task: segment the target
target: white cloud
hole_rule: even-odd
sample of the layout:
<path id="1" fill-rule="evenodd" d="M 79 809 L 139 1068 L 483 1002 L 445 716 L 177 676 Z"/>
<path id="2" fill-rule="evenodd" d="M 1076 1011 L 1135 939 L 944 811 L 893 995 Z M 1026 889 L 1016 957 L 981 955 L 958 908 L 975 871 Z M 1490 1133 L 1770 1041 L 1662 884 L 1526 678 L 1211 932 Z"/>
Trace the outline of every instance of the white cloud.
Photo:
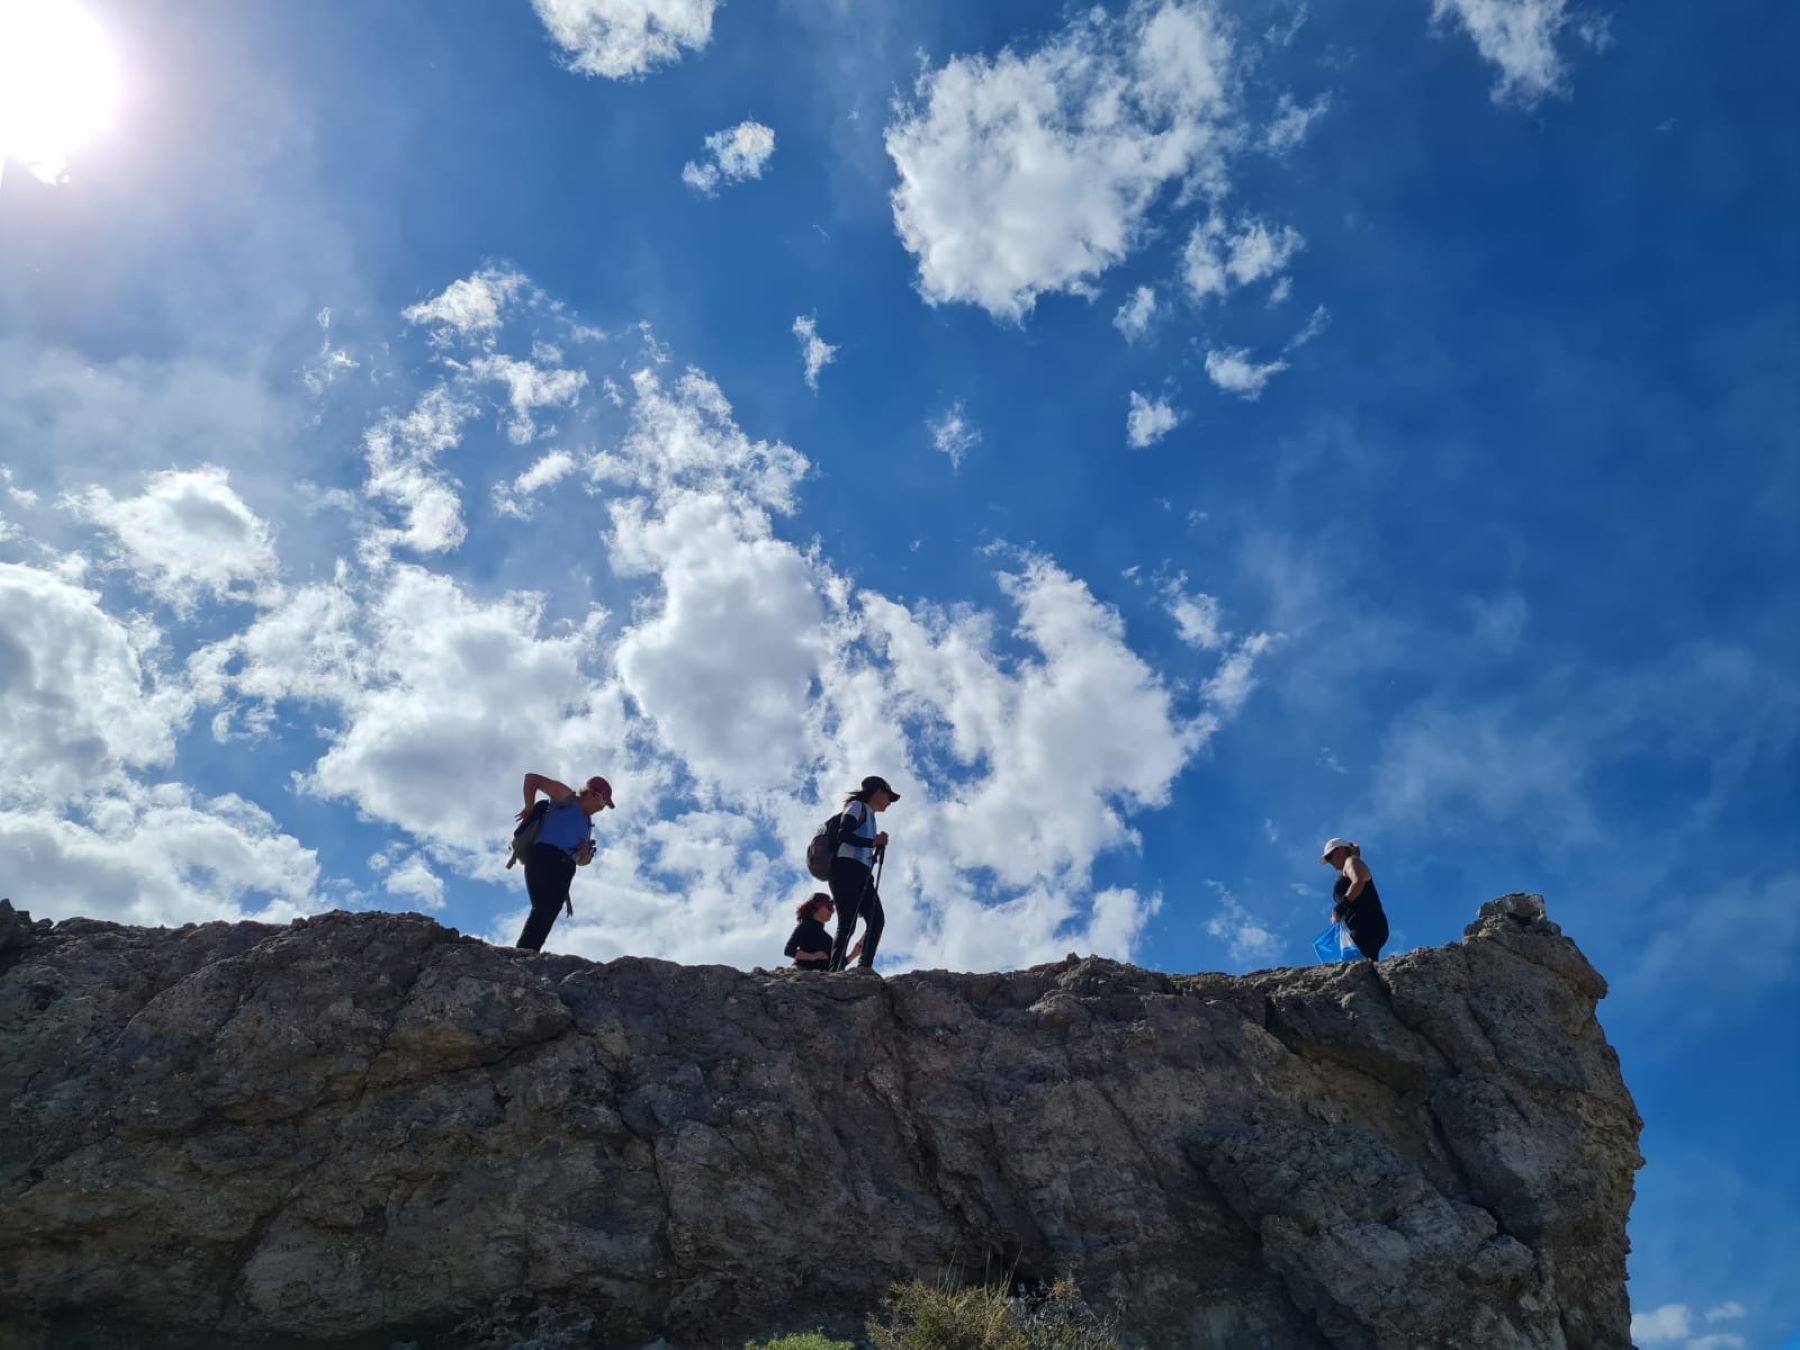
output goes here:
<path id="1" fill-rule="evenodd" d="M 1220 912 L 1206 922 L 1207 935 L 1224 942 L 1230 960 L 1241 966 L 1257 961 L 1268 962 L 1280 953 L 1282 944 L 1278 936 L 1253 917 L 1233 893 L 1217 883 L 1211 883 L 1220 898 Z"/>
<path id="2" fill-rule="evenodd" d="M 1295 254 L 1304 246 L 1304 238 L 1290 226 L 1272 230 L 1266 222 L 1252 216 L 1240 220 L 1234 232 L 1216 212 L 1194 227 L 1183 253 L 1182 274 L 1189 293 L 1196 302 L 1227 295 L 1230 291 L 1266 279 L 1280 277 Z"/>
<path id="3" fill-rule="evenodd" d="M 175 754 L 174 732 L 187 720 L 191 703 L 179 687 L 164 683 L 148 658 L 161 635 L 143 622 L 128 627 L 104 611 L 98 595 L 40 569 L 0 562 L 0 802 L 52 803 L 109 788 L 123 769 L 167 764 Z"/>
<path id="4" fill-rule="evenodd" d="M 1114 325 L 1130 341 L 1136 341 L 1144 336 L 1157 311 L 1157 299 L 1155 289 L 1149 286 L 1138 286 L 1116 312 L 1113 321 Z"/>
<path id="5" fill-rule="evenodd" d="M 1666 1304 L 1649 1313 L 1634 1314 L 1629 1325 L 1632 1341 L 1648 1345 L 1687 1339 L 1691 1330 L 1691 1319 L 1688 1307 L 1683 1304 Z"/>
<path id="6" fill-rule="evenodd" d="M 573 406 L 588 381 L 585 372 L 537 364 L 502 355 L 486 355 L 471 361 L 468 370 L 476 378 L 500 383 L 506 387 L 513 415 L 508 425 L 508 437 L 515 444 L 529 444 L 539 433 L 532 414 L 536 409 Z"/>
<path id="7" fill-rule="evenodd" d="M 1263 144 L 1271 153 L 1282 154 L 1294 148 L 1304 140 L 1314 122 L 1330 110 L 1330 94 L 1322 94 L 1309 105 L 1300 105 L 1289 95 L 1283 94 L 1279 100 L 1276 116 L 1264 135 Z"/>
<path id="8" fill-rule="evenodd" d="M 528 469 L 509 482 L 497 483 L 493 489 L 493 505 L 499 513 L 518 519 L 529 519 L 532 513 L 532 499 L 538 492 L 556 485 L 576 471 L 577 464 L 573 455 L 563 450 L 554 450 L 543 455 Z"/>
<path id="9" fill-rule="evenodd" d="M 1255 669 L 1257 661 L 1280 640 L 1278 634 L 1256 633 L 1241 640 L 1225 659 L 1218 670 L 1204 687 L 1208 702 L 1227 716 L 1237 713 L 1256 686 Z"/>
<path id="10" fill-rule="evenodd" d="M 1177 625 L 1177 634 L 1186 645 L 1204 650 L 1216 650 L 1222 647 L 1231 635 L 1222 627 L 1220 604 L 1216 598 L 1204 593 L 1189 594 L 1186 590 L 1187 578 L 1184 572 L 1164 581 L 1162 588 L 1165 606 Z"/>
<path id="11" fill-rule="evenodd" d="M 657 66 L 679 61 L 684 49 L 701 51 L 710 40 L 716 0 L 533 0 L 534 8 L 552 38 L 563 51 L 568 68 L 583 74 L 618 79 L 641 77 Z"/>
<path id="12" fill-rule="evenodd" d="M 333 311 L 325 306 L 315 317 L 322 332 L 321 345 L 315 360 L 302 371 L 302 380 L 307 390 L 316 396 L 322 395 L 339 376 L 358 367 L 358 362 L 351 357 L 345 349 L 333 346 L 330 335 Z"/>
<path id="13" fill-rule="evenodd" d="M 968 451 L 980 443 L 982 438 L 980 430 L 965 419 L 963 402 L 959 400 L 930 425 L 936 450 L 948 456 L 954 469 L 958 469 Z"/>
<path id="14" fill-rule="evenodd" d="M 465 339 L 484 337 L 499 329 L 507 310 L 526 284 L 521 273 L 489 267 L 453 282 L 439 296 L 404 309 L 402 317 L 414 325 L 435 325 L 434 341 L 445 342 L 453 336 Z"/>
<path id="15" fill-rule="evenodd" d="M 891 195 L 896 229 L 919 265 L 919 290 L 928 303 L 970 302 L 1005 320 L 1021 321 L 1043 293 L 1089 294 L 1093 279 L 1135 250 L 1146 233 L 1146 214 L 1170 184 L 1222 187 L 1233 116 L 1234 58 L 1226 24 L 1209 0 L 1138 0 L 1119 18 L 1092 8 L 1041 47 L 1022 55 L 1006 49 L 994 57 L 959 56 L 919 79 L 914 99 L 887 129 L 886 146 L 902 181 Z"/>
<path id="16" fill-rule="evenodd" d="M 152 474 L 141 494 L 120 500 L 102 486 L 64 500 L 71 511 L 113 533 L 121 561 L 136 573 L 141 583 L 179 611 L 188 612 L 203 593 L 221 599 L 254 599 L 273 583 L 277 565 L 270 528 L 230 487 L 228 470 L 208 464 L 193 470 L 170 470 Z"/>
<path id="17" fill-rule="evenodd" d="M 444 906 L 445 885 L 443 879 L 433 872 L 424 858 L 415 852 L 397 866 L 384 869 L 383 886 L 388 893 L 397 897 L 414 900 L 428 910 L 441 910 Z"/>
<path id="18" fill-rule="evenodd" d="M 1252 360 L 1248 348 L 1209 350 L 1205 360 L 1205 368 L 1208 375 L 1219 388 L 1251 400 L 1257 399 L 1268 382 L 1273 376 L 1289 368 L 1287 362 L 1277 359 L 1260 365 Z"/>
<path id="19" fill-rule="evenodd" d="M 614 505 L 609 543 L 616 572 L 656 577 L 662 593 L 619 643 L 615 659 L 623 686 L 655 726 L 659 742 L 702 778 L 744 790 L 797 787 L 799 773 L 816 749 L 806 703 L 827 657 L 823 635 L 825 612 L 808 559 L 790 544 L 772 537 L 766 516 L 719 493 L 682 492 L 652 508 L 640 501 Z"/>
<path id="20" fill-rule="evenodd" d="M 681 176 L 684 183 L 705 195 L 714 195 L 721 184 L 730 184 L 761 177 L 775 149 L 775 135 L 772 129 L 750 119 L 738 125 L 706 136 L 704 143 L 712 162 L 690 161 L 684 165 Z"/>
<path id="21" fill-rule="evenodd" d="M 1304 346 L 1330 328 L 1331 318 L 1329 310 L 1323 305 L 1318 305 L 1314 310 L 1303 327 L 1283 348 L 1284 352 L 1291 352 Z"/>
<path id="22" fill-rule="evenodd" d="M 793 322 L 792 331 L 799 341 L 804 364 L 806 382 L 809 388 L 816 390 L 818 386 L 818 375 L 821 369 L 835 359 L 837 347 L 822 340 L 817 334 L 816 319 L 812 316 L 797 316 Z"/>
<path id="23" fill-rule="evenodd" d="M 1500 69 L 1500 77 L 1492 93 L 1496 102 L 1511 100 L 1530 107 L 1547 95 L 1563 93 L 1566 70 L 1556 46 L 1557 36 L 1569 20 L 1565 0 L 1433 0 L 1432 19 L 1437 23 L 1453 17 L 1473 39 L 1481 55 Z"/>
<path id="24" fill-rule="evenodd" d="M 364 491 L 372 499 L 391 503 L 400 510 L 401 525 L 373 530 L 365 541 L 375 556 L 385 557 L 391 546 L 402 545 L 422 553 L 447 552 L 459 546 L 466 535 L 457 483 L 435 466 L 438 456 L 459 444 L 462 426 L 477 410 L 445 385 L 438 385 L 423 395 L 413 410 L 404 416 L 386 413 L 364 433 L 364 449 L 369 472 Z"/>
<path id="25" fill-rule="evenodd" d="M 1707 1310 L 1704 1316 L 1707 1323 L 1715 1323 L 1720 1321 L 1741 1319 L 1746 1316 L 1746 1310 L 1742 1304 L 1735 1300 L 1729 1300 L 1723 1303 Z"/>
<path id="26" fill-rule="evenodd" d="M 174 926 L 185 923 L 250 918 L 279 923 L 326 906 L 316 893 L 318 870 L 315 852 L 281 831 L 267 811 L 234 795 L 202 799 L 180 784 L 119 786 L 113 794 L 84 801 L 80 820 L 49 810 L 0 809 L 0 857 L 6 863 L 8 895 L 37 917 L 84 916 L 133 924 Z"/>
<path id="27" fill-rule="evenodd" d="M 1128 444 L 1135 449 L 1145 448 L 1159 441 L 1177 426 L 1183 415 L 1161 398 L 1152 401 L 1133 390 L 1130 394 L 1127 421 Z"/>

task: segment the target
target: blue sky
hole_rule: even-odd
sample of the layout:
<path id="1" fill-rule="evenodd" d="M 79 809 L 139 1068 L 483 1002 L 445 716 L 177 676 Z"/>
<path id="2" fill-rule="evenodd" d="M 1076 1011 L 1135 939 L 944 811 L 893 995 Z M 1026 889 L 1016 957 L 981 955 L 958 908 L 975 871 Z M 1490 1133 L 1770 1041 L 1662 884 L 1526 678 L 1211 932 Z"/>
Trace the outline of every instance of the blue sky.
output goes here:
<path id="1" fill-rule="evenodd" d="M 1358 838 L 1388 900 L 1397 948 L 1452 941 L 1487 897 L 1534 889 L 1613 983 L 1601 1013 L 1646 1120 L 1631 1271 L 1642 1345 L 1777 1346 L 1799 1328 L 1800 1168 L 1792 1153 L 1800 871 L 1790 854 L 1800 790 L 1800 491 L 1795 139 L 1785 57 L 1800 35 L 1792 6 L 1578 8 L 1561 0 L 1109 4 L 1095 11 L 1026 4 L 556 0 L 404 6 L 94 3 L 121 72 L 113 122 L 50 183 L 14 158 L 0 178 L 0 848 L 6 892 L 35 913 L 168 923 L 346 907 L 420 908 L 470 933 L 510 941 L 524 898 L 500 851 L 520 774 L 609 775 L 621 802 L 551 948 L 772 965 L 798 894 L 804 840 L 833 797 L 871 770 L 896 780 L 886 965 L 1003 966 L 1090 949 L 1175 971 L 1301 963 L 1325 917 L 1324 836 Z"/>

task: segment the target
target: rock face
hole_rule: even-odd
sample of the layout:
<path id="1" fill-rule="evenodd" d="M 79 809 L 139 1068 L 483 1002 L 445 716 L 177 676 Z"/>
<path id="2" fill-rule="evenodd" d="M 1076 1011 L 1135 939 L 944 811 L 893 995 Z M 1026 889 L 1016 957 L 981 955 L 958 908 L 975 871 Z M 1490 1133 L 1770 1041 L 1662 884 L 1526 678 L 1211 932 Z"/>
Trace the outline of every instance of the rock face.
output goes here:
<path id="1" fill-rule="evenodd" d="M 0 913 L 0 1346 L 502 1345 L 521 1310 L 589 1345 L 589 1329 L 627 1316 L 679 1347 L 742 1344 L 745 1335 L 816 1326 L 852 1331 L 897 1278 L 1072 1276 L 1128 1344 L 1150 1347 L 1627 1347 L 1624 1255 L 1640 1122 L 1594 1013 L 1605 983 L 1531 895 L 1489 903 L 1462 942 L 1380 962 L 1227 976 L 1167 976 L 1095 958 L 1003 974 L 821 975 L 535 955 L 486 945 L 416 916 L 335 913 L 281 927 L 246 924 L 155 930 Z"/>

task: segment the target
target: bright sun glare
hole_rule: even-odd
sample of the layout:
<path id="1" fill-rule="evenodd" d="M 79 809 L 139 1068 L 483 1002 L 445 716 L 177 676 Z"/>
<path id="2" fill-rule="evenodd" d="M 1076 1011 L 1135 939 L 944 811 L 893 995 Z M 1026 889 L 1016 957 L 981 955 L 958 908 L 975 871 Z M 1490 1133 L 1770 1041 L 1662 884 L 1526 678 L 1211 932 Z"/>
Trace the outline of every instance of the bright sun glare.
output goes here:
<path id="1" fill-rule="evenodd" d="M 111 50 L 98 24 L 73 0 L 0 0 L 0 161 L 10 158 L 49 183 L 59 180 L 66 168 L 69 154 L 107 125 L 117 95 L 117 73 Z"/>

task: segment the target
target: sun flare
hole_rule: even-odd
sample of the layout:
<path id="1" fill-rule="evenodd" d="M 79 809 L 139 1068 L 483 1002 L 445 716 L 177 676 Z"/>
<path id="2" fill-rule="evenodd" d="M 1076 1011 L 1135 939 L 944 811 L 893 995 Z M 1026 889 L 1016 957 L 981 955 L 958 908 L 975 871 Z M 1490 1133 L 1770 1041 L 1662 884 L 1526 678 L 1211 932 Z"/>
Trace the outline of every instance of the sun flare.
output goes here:
<path id="1" fill-rule="evenodd" d="M 69 155 L 108 125 L 117 96 L 117 70 L 109 44 L 97 23 L 74 0 L 0 0 L 0 159 L 9 158 L 49 183 L 59 180 L 66 170 Z"/>

